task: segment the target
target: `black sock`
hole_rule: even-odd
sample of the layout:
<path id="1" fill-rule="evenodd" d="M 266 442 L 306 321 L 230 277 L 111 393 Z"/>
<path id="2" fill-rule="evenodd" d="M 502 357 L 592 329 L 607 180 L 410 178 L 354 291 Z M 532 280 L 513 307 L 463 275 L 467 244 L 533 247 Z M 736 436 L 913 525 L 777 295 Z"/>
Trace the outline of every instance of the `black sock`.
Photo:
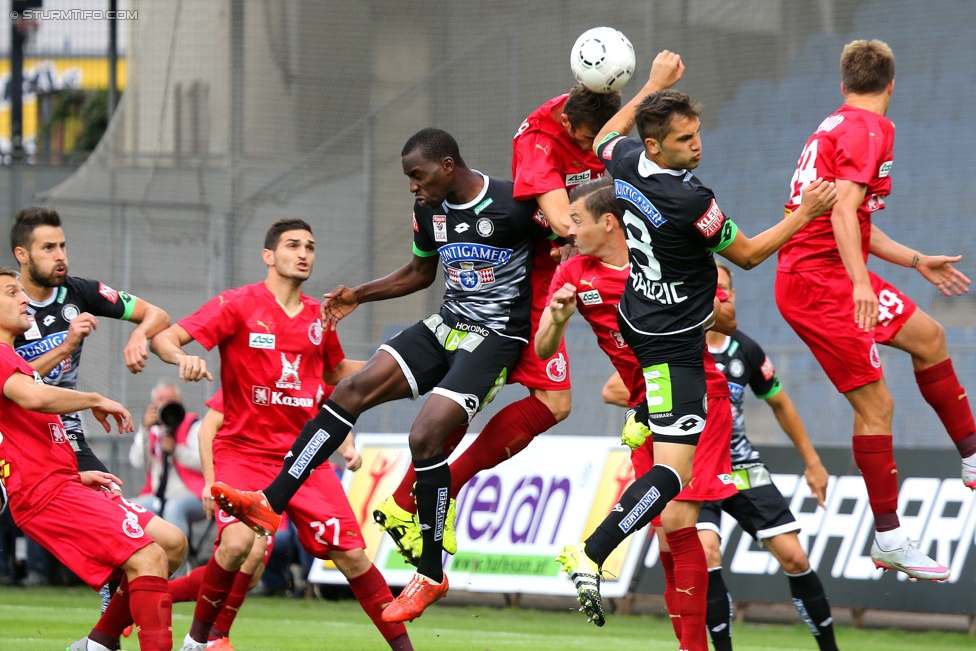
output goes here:
<path id="1" fill-rule="evenodd" d="M 446 455 L 439 454 L 427 459 L 413 461 L 417 479 L 414 489 L 417 506 L 417 514 L 421 526 L 423 542 L 423 550 L 417 568 L 418 573 L 438 583 L 443 581 L 442 553 L 443 549 L 442 543 L 451 483 L 451 474 Z"/>
<path id="2" fill-rule="evenodd" d="M 309 476 L 314 469 L 329 459 L 345 439 L 357 419 L 329 399 L 314 418 L 307 421 L 284 461 L 284 465 L 278 475 L 264 491 L 269 504 L 276 513 L 282 513 L 290 500 Z"/>
<path id="3" fill-rule="evenodd" d="M 655 517 L 661 513 L 668 502 L 678 495 L 682 487 L 676 471 L 664 465 L 654 465 L 652 469 L 632 483 L 621 496 L 619 501 L 603 521 L 585 542 L 585 551 L 588 557 L 601 566 L 616 547 L 630 534 L 644 527 Z"/>
<path id="4" fill-rule="evenodd" d="M 715 651 L 732 651 L 731 637 L 733 613 L 732 598 L 722 577 L 722 567 L 710 569 L 708 575 L 709 581 L 708 586 L 706 620 L 707 625 Z"/>
<path id="5" fill-rule="evenodd" d="M 811 631 L 821 651 L 837 651 L 832 622 L 831 610 L 821 582 L 817 574 L 810 568 L 805 573 L 794 575 L 787 574 L 794 605 L 803 620 Z"/>

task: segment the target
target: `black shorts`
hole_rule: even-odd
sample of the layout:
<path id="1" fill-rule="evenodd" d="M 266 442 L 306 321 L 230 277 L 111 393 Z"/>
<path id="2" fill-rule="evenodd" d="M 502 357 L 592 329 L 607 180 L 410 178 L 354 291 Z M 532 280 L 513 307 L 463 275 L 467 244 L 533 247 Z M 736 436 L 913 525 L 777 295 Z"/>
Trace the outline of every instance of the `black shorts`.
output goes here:
<path id="1" fill-rule="evenodd" d="M 635 331 L 618 314 L 618 324 L 621 334 L 635 354 L 643 370 L 646 387 L 646 399 L 648 410 L 648 425 L 656 442 L 667 442 L 697 445 L 701 433 L 704 429 L 707 413 L 707 386 L 703 358 L 705 344 L 704 331 L 697 327 L 690 332 L 667 336 L 650 336 Z"/>
<path id="2" fill-rule="evenodd" d="M 463 321 L 446 309 L 403 330 L 380 347 L 395 358 L 410 385 L 414 398 L 431 391 L 455 401 L 467 411 L 469 420 L 489 403 L 505 384 L 521 353 L 525 341 L 502 335 L 480 324 Z"/>
<path id="3" fill-rule="evenodd" d="M 772 481 L 765 466 L 761 464 L 747 469 L 733 470 L 733 478 L 739 489 L 738 494 L 721 501 L 704 502 L 701 508 L 697 526 L 698 530 L 711 530 L 720 535 L 721 514 L 724 510 L 735 519 L 745 531 L 757 540 L 768 539 L 782 534 L 801 530 L 801 526 L 796 520 L 789 508 L 789 503 Z"/>

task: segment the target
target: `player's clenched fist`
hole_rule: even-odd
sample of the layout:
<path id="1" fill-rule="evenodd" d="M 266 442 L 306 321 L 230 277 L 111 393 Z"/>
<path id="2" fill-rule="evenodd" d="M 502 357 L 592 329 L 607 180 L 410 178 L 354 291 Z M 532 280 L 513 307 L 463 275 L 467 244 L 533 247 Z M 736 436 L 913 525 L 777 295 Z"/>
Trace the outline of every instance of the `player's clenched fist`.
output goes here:
<path id="1" fill-rule="evenodd" d="M 95 316 L 87 312 L 84 312 L 79 314 L 70 322 L 66 338 L 66 344 L 70 347 L 72 351 L 78 348 L 86 337 L 92 332 L 97 329 L 98 320 Z"/>
<path id="2" fill-rule="evenodd" d="M 213 376 L 207 369 L 206 361 L 197 356 L 185 355 L 180 358 L 178 363 L 180 379 L 189 382 L 195 382 L 204 379 L 211 381 L 213 380 Z"/>
<path id="3" fill-rule="evenodd" d="M 553 322 L 560 325 L 566 322 L 574 312 L 576 308 L 576 287 L 570 283 L 566 283 L 554 293 L 549 305 L 552 315 Z"/>
<path id="4" fill-rule="evenodd" d="M 837 201 L 838 195 L 836 187 L 834 183 L 825 181 L 820 177 L 805 187 L 801 190 L 801 201 L 800 205 L 804 209 L 804 217 L 809 221 L 823 214 L 832 208 Z"/>
<path id="5" fill-rule="evenodd" d="M 334 330 L 338 321 L 347 316 L 358 307 L 358 297 L 356 291 L 350 288 L 343 286 L 338 286 L 335 290 L 324 295 L 324 299 L 322 305 L 322 318 L 325 323 L 330 329 Z"/>
<path id="6" fill-rule="evenodd" d="M 664 89 L 669 88 L 680 80 L 685 70 L 685 66 L 682 62 L 679 54 L 665 50 L 656 56 L 653 62 L 648 82 L 649 85 L 653 85 L 657 89 Z"/>

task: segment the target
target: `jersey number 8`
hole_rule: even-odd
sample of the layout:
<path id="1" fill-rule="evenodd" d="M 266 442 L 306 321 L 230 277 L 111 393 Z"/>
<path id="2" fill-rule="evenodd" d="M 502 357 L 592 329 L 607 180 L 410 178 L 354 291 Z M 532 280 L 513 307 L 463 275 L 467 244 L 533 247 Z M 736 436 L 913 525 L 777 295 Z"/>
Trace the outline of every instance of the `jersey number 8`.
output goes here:
<path id="1" fill-rule="evenodd" d="M 650 234 L 645 223 L 628 209 L 623 216 L 625 228 L 627 246 L 631 253 L 632 264 L 636 265 L 647 279 L 651 281 L 659 281 L 662 277 L 660 262 L 654 257 Z"/>

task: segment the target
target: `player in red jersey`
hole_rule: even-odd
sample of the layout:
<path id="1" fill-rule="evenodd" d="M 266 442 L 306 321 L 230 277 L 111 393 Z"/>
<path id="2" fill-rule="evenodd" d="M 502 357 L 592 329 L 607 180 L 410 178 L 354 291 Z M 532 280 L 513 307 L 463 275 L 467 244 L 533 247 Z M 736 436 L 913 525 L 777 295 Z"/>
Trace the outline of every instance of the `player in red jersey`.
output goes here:
<path id="1" fill-rule="evenodd" d="M 621 108 L 620 92 L 598 94 L 577 85 L 568 93 L 551 99 L 528 115 L 516 131 L 513 142 L 512 171 L 515 200 L 536 200 L 552 229 L 559 237 L 568 237 L 572 224 L 569 213 L 569 192 L 583 182 L 604 175 L 605 167 L 593 151 L 594 138 L 607 121 Z M 567 418 L 571 410 L 570 358 L 562 339 L 556 349 L 546 359 L 539 359 L 531 345 L 525 347 L 507 383 L 521 383 L 530 391 L 528 396 L 503 408 L 485 424 L 475 441 L 450 465 L 452 474 L 451 501 L 445 529 L 445 547 L 451 554 L 457 550 L 454 532 L 454 499 L 463 487 L 477 473 L 496 466 L 525 449 L 534 438 Z M 392 537 L 408 561 L 416 564 L 422 548 L 419 525 L 415 517 L 416 505 L 411 492 L 416 476 L 411 467 L 405 475 L 394 494 L 379 504 L 374 517 Z M 530 343 L 534 338 L 547 303 L 549 288 L 557 264 L 551 255 L 552 243 L 541 239 L 534 250 L 531 273 L 532 300 Z M 674 70 L 659 66 L 651 70 L 650 82 L 660 89 L 668 88 L 681 78 Z M 445 453 L 449 454 L 460 441 L 466 429 L 452 434 Z"/>
<path id="2" fill-rule="evenodd" d="M 256 490 L 273 479 L 303 424 L 315 414 L 327 384 L 333 385 L 363 365 L 346 359 L 334 330 L 323 328 L 318 301 L 302 295 L 302 285 L 312 271 L 316 248 L 310 227 L 299 219 L 285 219 L 275 222 L 267 232 L 262 257 L 269 269 L 266 281 L 224 292 L 153 339 L 152 348 L 162 360 L 179 366 L 181 378 L 188 382 L 212 378 L 203 359 L 183 352 L 182 347 L 194 339 L 207 348 L 219 347 L 225 418 L 212 446 L 215 479 Z M 296 526 L 302 546 L 316 558 L 331 559 L 348 580 L 355 595 L 393 650 L 413 649 L 404 625 L 381 621 L 382 608 L 394 599 L 383 577 L 366 557 L 360 528 L 335 473 L 315 473 L 297 493 L 286 510 Z M 252 529 L 232 518 L 218 516 L 219 547 L 207 566 L 189 634 L 184 641 L 183 651 L 196 651 L 205 648 L 209 639 L 219 640 L 225 632 L 211 630 L 255 541 Z"/>
<path id="3" fill-rule="evenodd" d="M 839 198 L 835 207 L 797 233 L 780 251 L 775 298 L 784 317 L 810 349 L 838 390 L 846 396 L 855 411 L 853 446 L 855 461 L 865 481 L 877 531 L 870 555 L 878 567 L 903 571 L 914 578 L 940 580 L 948 578 L 949 569 L 924 554 L 901 528 L 897 513 L 898 479 L 892 445 L 893 399 L 884 382 L 877 343 L 909 352 L 921 394 L 939 416 L 963 458 L 962 475 L 966 485 L 976 490 L 976 427 L 966 394 L 951 365 L 943 328 L 899 290 L 865 267 L 869 253 L 900 266 L 915 268 L 947 296 L 968 291 L 969 279 L 952 267 L 962 256 L 927 256 L 894 241 L 872 223 L 872 214 L 884 208 L 884 199 L 890 192 L 894 125 L 885 117 L 894 87 L 894 55 L 882 41 L 862 41 L 848 43 L 841 57 L 843 106 L 823 121 L 807 142 L 792 181 L 787 214 L 797 208 L 801 186 L 817 176 L 836 182 Z"/>
<path id="4" fill-rule="evenodd" d="M 647 380 L 635 356 L 617 330 L 617 307 L 629 275 L 629 258 L 621 211 L 615 199 L 612 182 L 609 178 L 584 183 L 573 191 L 570 212 L 573 223 L 571 230 L 581 253 L 558 266 L 551 285 L 549 306 L 543 314 L 534 349 L 540 358 L 551 352 L 561 339 L 571 314 L 578 309 L 596 334 L 599 346 L 610 358 L 626 388 L 626 405 L 644 412 L 640 419 L 646 421 L 645 393 Z M 709 419 L 695 453 L 693 479 L 656 520 L 667 584 L 665 596 L 682 649 L 707 651 L 705 616 L 707 605 L 707 564 L 695 525 L 702 501 L 729 497 L 737 491 L 732 483 L 729 447 L 732 427 L 729 386 L 706 351 L 703 356 L 708 383 Z M 624 436 L 624 442 L 632 447 L 632 462 L 638 475 L 645 473 L 653 466 L 653 448 L 646 425 L 641 436 Z M 724 331 L 734 330 L 734 305 L 716 300 L 716 325 Z M 728 298 L 723 292 L 719 295 L 722 301 Z"/>
<path id="5" fill-rule="evenodd" d="M 89 409 L 106 431 L 110 431 L 109 416 L 115 419 L 120 433 L 134 432 L 129 412 L 121 405 L 97 394 L 46 386 L 38 375 L 13 349 L 15 338 L 30 329 L 29 300 L 14 270 L 0 267 L 0 380 L 2 384 L 0 411 L 3 415 L 3 429 L 0 439 L 0 472 L 17 526 L 52 553 L 95 591 L 122 571 L 122 585 L 112 603 L 131 611 L 140 626 L 140 648 L 157 651 L 170 651 L 172 644 L 171 625 L 171 602 L 166 589 L 166 577 L 171 569 L 165 550 L 151 539 L 145 529 L 152 516 L 132 511 L 128 502 L 108 489 L 112 483 L 121 484 L 117 477 L 102 471 L 79 472 L 78 462 L 58 413 Z M 76 648 L 77 642 L 72 648 L 98 649 L 94 644 Z"/>

